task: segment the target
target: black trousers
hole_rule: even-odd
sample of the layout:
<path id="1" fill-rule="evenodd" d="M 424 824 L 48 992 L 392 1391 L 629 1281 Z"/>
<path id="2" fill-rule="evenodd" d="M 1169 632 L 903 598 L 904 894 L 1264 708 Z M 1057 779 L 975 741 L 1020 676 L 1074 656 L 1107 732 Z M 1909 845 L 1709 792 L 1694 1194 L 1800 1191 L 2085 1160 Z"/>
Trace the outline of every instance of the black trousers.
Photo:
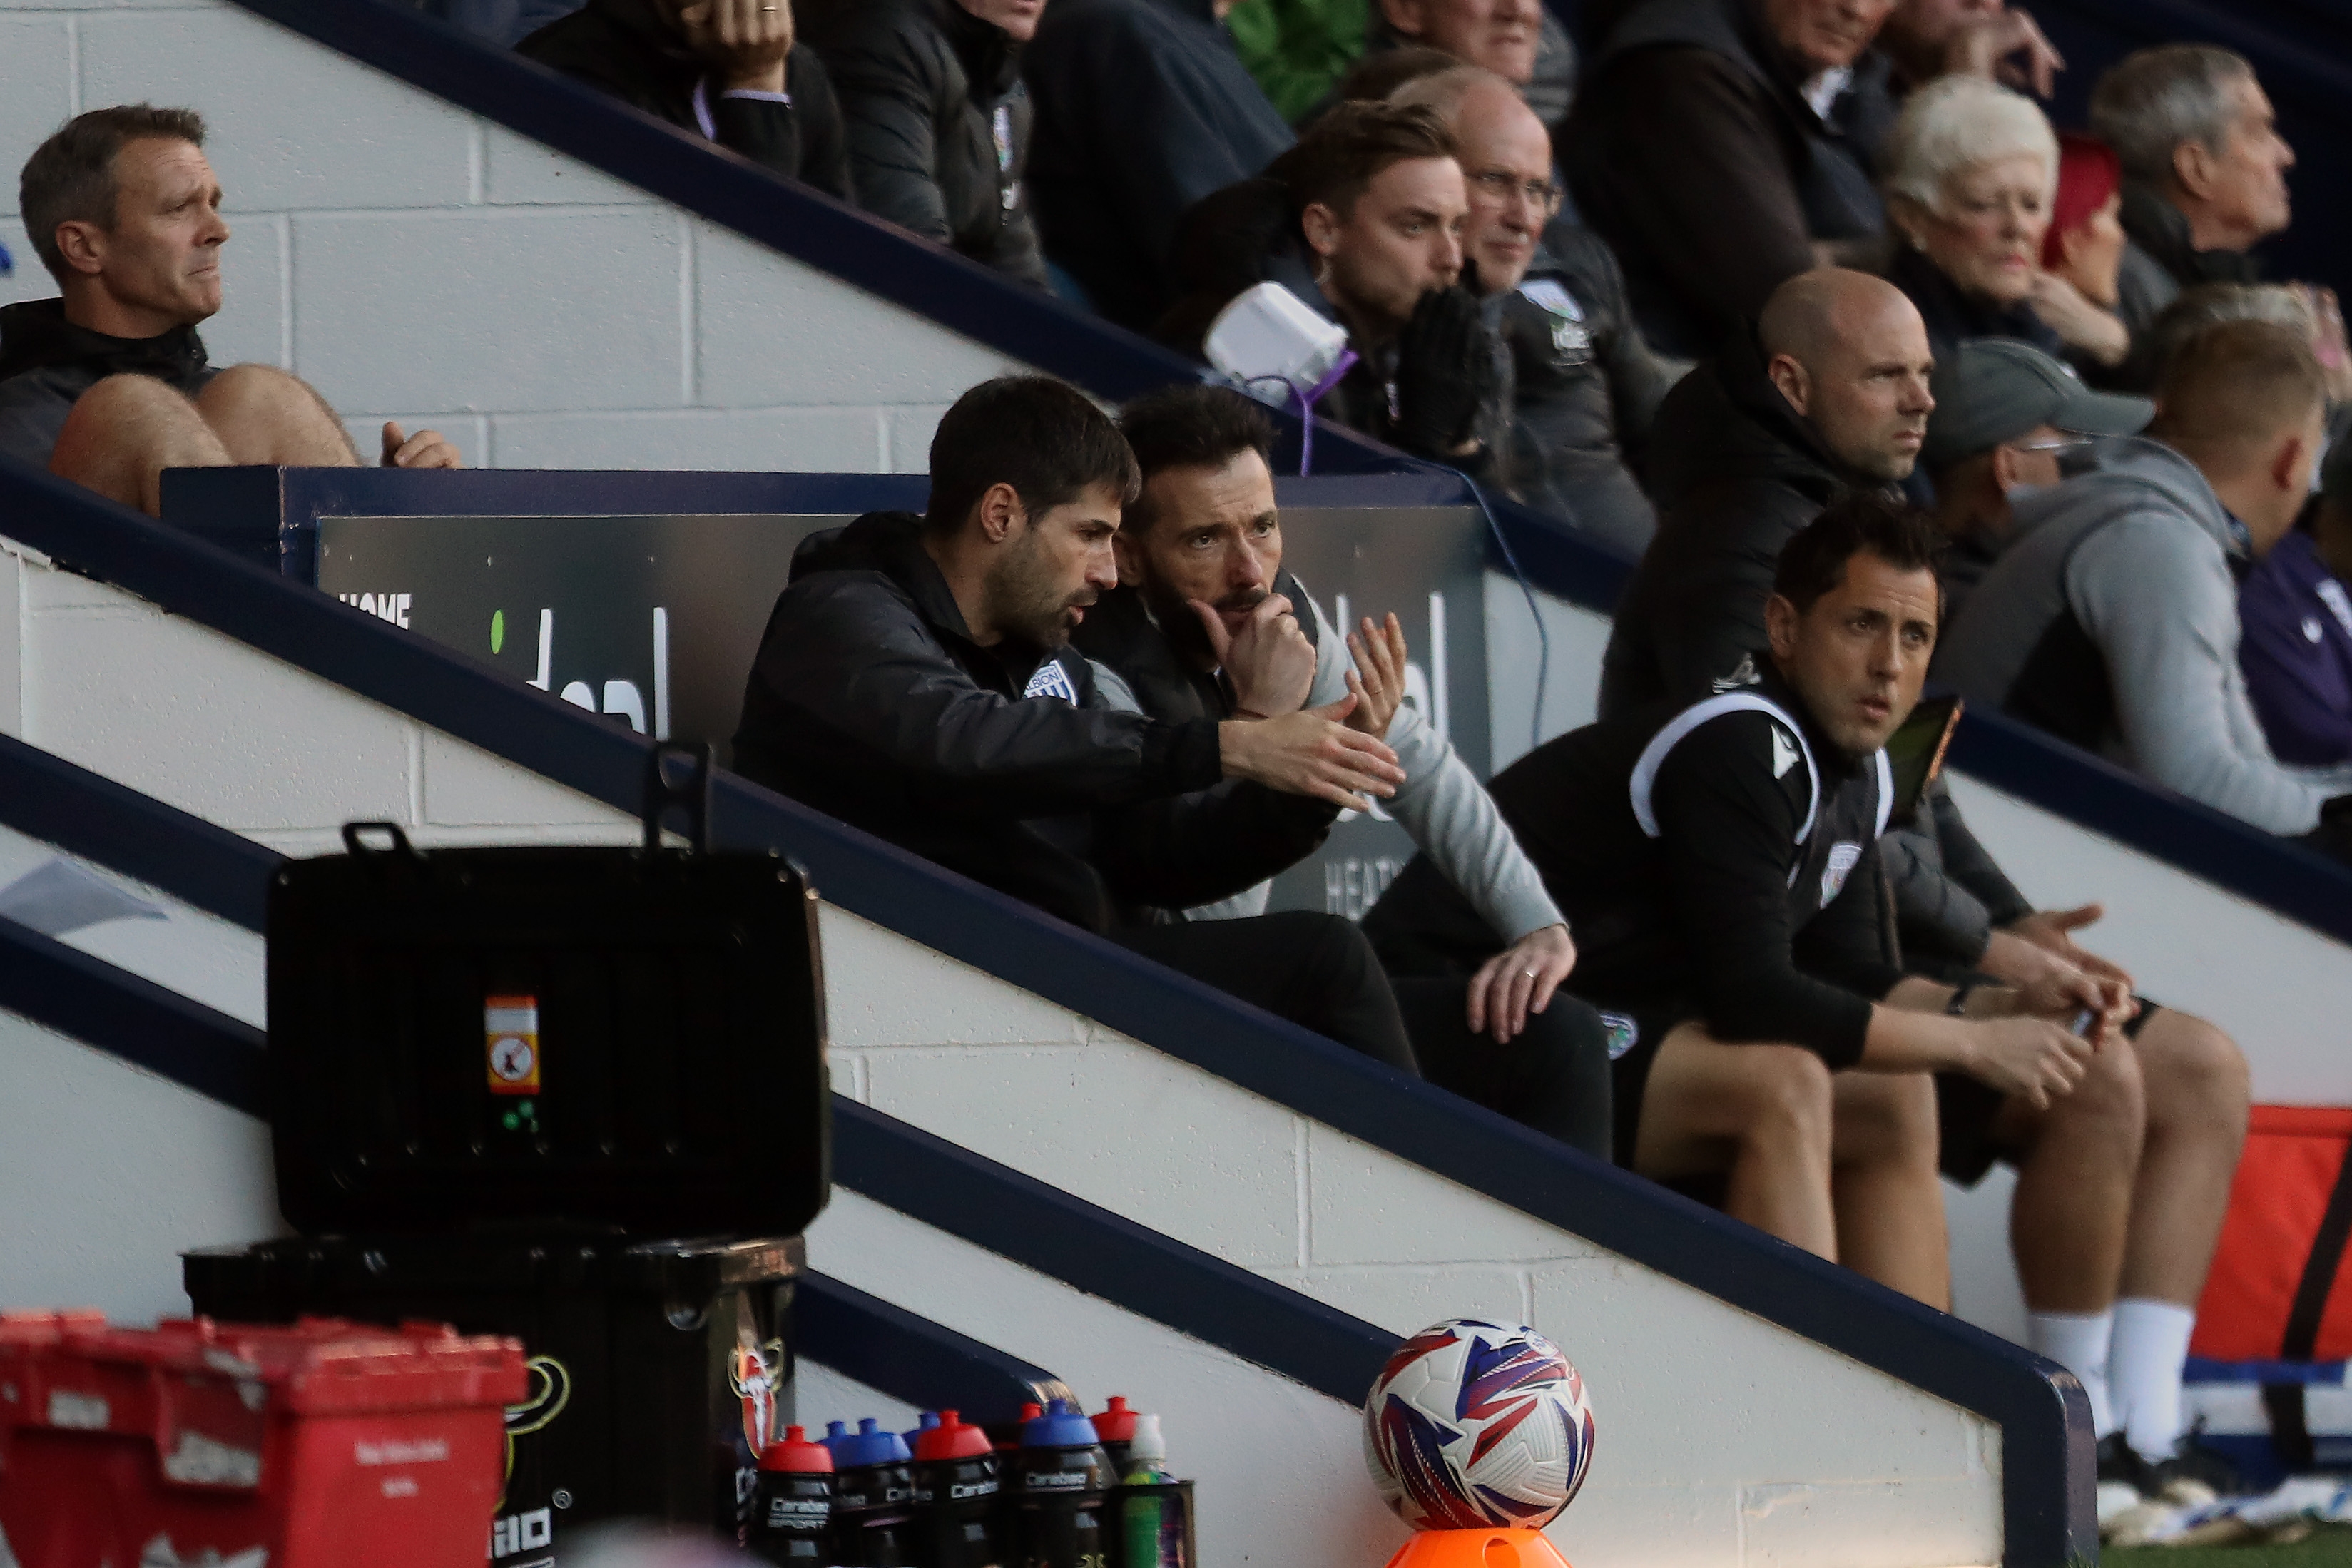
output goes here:
<path id="1" fill-rule="evenodd" d="M 1391 981 L 1425 1079 L 1602 1161 L 1612 1159 L 1612 1083 L 1607 1030 L 1593 1007 L 1562 991 L 1556 992 L 1544 1013 L 1528 1015 L 1524 1031 L 1506 1045 L 1469 1029 L 1466 1019 L 1467 981 L 1452 979 L 1397 979 Z"/>
<path id="2" fill-rule="evenodd" d="M 1112 940 L 1145 956 L 1415 1077 L 1421 1074 L 1398 1004 L 1369 943 L 1353 923 L 1339 916 L 1306 911 L 1286 911 L 1250 918 L 1124 928 L 1110 933 Z"/>

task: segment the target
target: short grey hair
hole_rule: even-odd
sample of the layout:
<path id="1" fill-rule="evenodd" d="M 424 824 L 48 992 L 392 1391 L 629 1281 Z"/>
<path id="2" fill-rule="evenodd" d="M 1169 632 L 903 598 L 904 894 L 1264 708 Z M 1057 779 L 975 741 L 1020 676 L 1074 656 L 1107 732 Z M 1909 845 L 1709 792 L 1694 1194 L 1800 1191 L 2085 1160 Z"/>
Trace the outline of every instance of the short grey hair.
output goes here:
<path id="1" fill-rule="evenodd" d="M 1385 101 L 1398 107 L 1423 106 L 1433 109 L 1451 122 L 1458 113 L 1465 99 L 1478 87 L 1492 83 L 1516 94 L 1518 89 L 1504 77 L 1484 67 L 1465 63 L 1408 80 L 1391 92 Z"/>
<path id="2" fill-rule="evenodd" d="M 2174 152 L 2185 142 L 2196 142 L 2217 153 L 2222 149 L 2236 112 L 2231 95 L 2237 83 L 2254 79 L 2252 66 L 2238 53 L 2211 45 L 2180 43 L 2150 47 L 2132 53 L 2104 74 L 2094 89 L 2089 109 L 2092 130 L 2114 149 L 2127 177 L 2161 187 L 2172 180 Z"/>
<path id="3" fill-rule="evenodd" d="M 2151 321 L 2137 350 L 2152 377 L 2160 380 L 2180 352 L 2207 331 L 2228 322 L 2253 321 L 2287 328 L 2308 339 L 2313 328 L 2312 317 L 2304 299 L 2289 287 L 2276 284 L 2249 284 L 2218 281 L 2192 286 L 2164 307 Z"/>
<path id="4" fill-rule="evenodd" d="M 1887 195 L 1907 198 L 1932 212 L 1942 213 L 1946 185 L 1955 176 L 1974 166 L 2022 155 L 2037 157 L 2044 170 L 2044 204 L 2055 191 L 2059 153 L 2056 137 L 2042 110 L 2024 96 L 1981 78 L 1948 74 L 1911 93 L 1881 153 Z"/>

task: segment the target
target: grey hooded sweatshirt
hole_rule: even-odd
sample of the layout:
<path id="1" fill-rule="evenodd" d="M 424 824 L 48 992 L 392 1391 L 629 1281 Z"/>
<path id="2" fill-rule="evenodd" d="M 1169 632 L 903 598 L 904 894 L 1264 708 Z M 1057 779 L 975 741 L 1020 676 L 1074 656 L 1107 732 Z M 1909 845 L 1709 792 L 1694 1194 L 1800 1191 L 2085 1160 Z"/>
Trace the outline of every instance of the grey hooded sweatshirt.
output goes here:
<path id="1" fill-rule="evenodd" d="M 2126 438 L 2103 450 L 2100 467 L 2018 504 L 2016 532 L 1943 637 L 1934 673 L 1973 702 L 2015 715 L 2195 800 L 2277 835 L 2303 835 L 2316 827 L 2324 803 L 2352 792 L 2352 768 L 2292 768 L 2272 756 L 2240 673 L 2234 562 L 2244 557 L 2238 529 L 2201 472 L 2186 457 L 2153 439 Z"/>

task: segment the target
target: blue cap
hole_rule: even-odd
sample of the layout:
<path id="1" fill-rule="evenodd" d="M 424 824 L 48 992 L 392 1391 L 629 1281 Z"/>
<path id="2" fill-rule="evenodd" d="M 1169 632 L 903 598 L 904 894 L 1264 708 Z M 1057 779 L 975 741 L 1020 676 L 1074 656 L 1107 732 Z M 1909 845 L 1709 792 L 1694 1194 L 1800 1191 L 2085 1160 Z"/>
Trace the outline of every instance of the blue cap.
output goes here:
<path id="1" fill-rule="evenodd" d="M 912 1447 L 922 1432 L 936 1429 L 940 1424 L 939 1413 L 931 1411 L 920 1412 L 918 1426 L 901 1434 L 904 1440 Z"/>
<path id="2" fill-rule="evenodd" d="M 825 1444 L 833 1451 L 837 1468 L 845 1468 L 911 1460 L 911 1451 L 898 1433 L 881 1430 L 877 1417 L 861 1418 L 857 1433 L 843 1436 L 837 1441 L 829 1434 Z"/>
<path id="3" fill-rule="evenodd" d="M 843 1463 L 845 1446 L 854 1440 L 845 1422 L 836 1420 L 828 1423 L 825 1436 L 818 1440 L 834 1453 L 837 1468 Z"/>
<path id="4" fill-rule="evenodd" d="M 1023 1424 L 1022 1446 L 1025 1447 L 1073 1447 L 1093 1446 L 1099 1443 L 1097 1432 L 1092 1422 L 1069 1400 L 1057 1398 L 1051 1401 L 1046 1412 Z"/>

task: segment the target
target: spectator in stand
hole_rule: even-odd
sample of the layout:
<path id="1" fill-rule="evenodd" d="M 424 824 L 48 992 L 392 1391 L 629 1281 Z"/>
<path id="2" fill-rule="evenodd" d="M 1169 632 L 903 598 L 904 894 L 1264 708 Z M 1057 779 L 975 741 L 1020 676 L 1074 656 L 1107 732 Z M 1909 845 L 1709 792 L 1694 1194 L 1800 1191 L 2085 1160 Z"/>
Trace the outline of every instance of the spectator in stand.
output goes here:
<path id="1" fill-rule="evenodd" d="M 2155 782 L 2271 833 L 2306 837 L 2339 855 L 2352 846 L 2329 804 L 2352 792 L 2352 767 L 2299 769 L 2280 763 L 2265 742 L 2237 661 L 2240 635 L 2233 563 L 2262 560 L 2284 537 L 2305 502 L 2323 439 L 2324 379 L 2301 334 L 2265 321 L 2229 321 L 2192 338 L 2173 359 L 2156 399 L 2160 412 L 2147 439 L 2115 443 L 2097 468 L 2018 507 L 2018 537 L 1986 575 L 1946 641 L 1938 673 L 1975 702 L 2000 709 L 2135 770 Z"/>
<path id="2" fill-rule="evenodd" d="M 1373 0 L 1367 23 L 1365 62 L 1400 47 L 1424 47 L 1444 52 L 1454 62 L 1481 67 L 1511 83 L 1551 135 L 1565 124 L 1573 100 L 1577 73 L 1577 53 L 1566 28 L 1542 0 Z"/>
<path id="3" fill-rule="evenodd" d="M 1404 702 L 1405 641 L 1395 616 L 1341 636 L 1296 578 L 1283 574 L 1283 529 L 1267 460 L 1274 427 L 1255 401 L 1226 389 L 1190 384 L 1154 394 L 1129 405 L 1120 421 L 1142 471 L 1142 488 L 1115 542 L 1120 585 L 1105 595 L 1073 640 L 1098 666 L 1097 680 L 1120 683 L 1112 700 L 1166 721 L 1255 717 L 1360 699 L 1348 722 L 1391 746 L 1407 778 L 1385 808 L 1496 933 L 1503 949 L 1469 979 L 1399 981 L 1394 987 L 1421 1070 L 1431 1080 L 1602 1159 L 1611 1153 L 1607 1037 L 1592 1009 L 1553 993 L 1575 964 L 1575 949 L 1562 917 L 1475 776 L 1414 707 Z M 1239 897 L 1181 913 L 1189 921 L 1262 915 L 1269 889 L 1264 883 Z M 1244 705 L 1241 693 L 1262 687 L 1275 693 Z M 1283 665 L 1280 679 L 1261 679 L 1262 668 Z"/>
<path id="4" fill-rule="evenodd" d="M 2090 110 L 2093 129 L 2117 154 L 2126 178 L 2120 217 L 2129 239 L 2121 271 L 2120 314 L 2133 331 L 2142 330 L 2182 289 L 2204 281 L 2256 282 L 2259 267 L 2249 252 L 2257 242 L 2287 227 L 2292 213 L 2284 172 L 2295 162 L 2294 153 L 2276 129 L 2274 113 L 2248 61 L 2229 50 L 2203 44 L 2172 44 L 2137 51 L 2109 69 L 2093 90 Z"/>
<path id="5" fill-rule="evenodd" d="M 1252 177 L 1293 143 L 1290 130 L 1237 59 L 1223 23 L 1235 0 L 1054 0 L 1025 53 L 1023 69 L 1036 115 L 1027 183 L 1045 251 L 1078 284 L 1097 313 L 1132 330 L 1148 331 L 1173 300 L 1171 258 L 1179 220 L 1192 204 L 1217 190 Z"/>
<path id="6" fill-rule="evenodd" d="M 1037 28 L 1045 0 L 799 0 L 803 29 L 830 73 L 846 124 L 851 175 L 860 206 L 877 216 L 1022 281 L 1045 287 L 1046 270 L 1023 184 L 1033 125 L 1031 104 L 1019 75 L 1022 48 Z"/>
<path id="7" fill-rule="evenodd" d="M 1599 710 L 1604 718 L 1671 697 L 1690 700 L 1740 674 L 1761 643 L 1773 563 L 1789 538 L 1848 490 L 1888 490 L 1910 477 L 1932 408 L 1932 357 L 1918 312 L 1892 284 L 1859 272 L 1823 269 L 1796 276 L 1775 291 L 1754 331 L 1741 335 L 1677 384 L 1660 409 L 1650 449 L 1650 477 L 1661 527 L 1621 602 L 1603 660 Z"/>
<path id="8" fill-rule="evenodd" d="M 1878 841 L 1895 803 L 1882 748 L 1916 705 L 1937 635 L 1936 530 L 1925 518 L 1871 492 L 1844 497 L 1793 534 L 1775 565 L 1766 645 L 1742 677 L 1709 697 L 1650 703 L 1547 742 L 1495 778 L 1492 795 L 1584 942 L 1568 986 L 1612 1023 L 1619 1161 L 1660 1181 L 1727 1173 L 1727 1213 L 1938 1307 L 1949 1307 L 1931 1073 L 1961 1071 L 2050 1119 L 2130 1091 L 2125 1064 L 2066 1026 L 2088 1009 L 2093 1040 L 2121 1021 L 2126 998 L 2113 985 L 2055 970 L 2035 989 L 1953 988 L 1906 975 L 1885 956 Z M 1408 865 L 1364 923 L 1384 955 L 1414 951 L 1472 963 L 1495 946 L 1422 857 Z"/>
<path id="9" fill-rule="evenodd" d="M 591 0 L 521 39 L 519 52 L 783 175 L 847 201 L 851 196 L 845 125 L 824 68 L 812 50 L 795 42 L 792 5 L 783 0 Z"/>
<path id="10" fill-rule="evenodd" d="M 1833 260 L 1871 263 L 1885 224 L 1869 160 L 1895 115 L 1885 59 L 1869 47 L 1893 0 L 1639 0 L 1611 30 L 1587 73 L 1562 148 L 1570 185 L 1583 216 L 1617 250 L 1646 337 L 1664 353 L 1697 358 L 1715 352 L 1787 279 Z"/>
<path id="11" fill-rule="evenodd" d="M 1510 450 L 1512 422 L 1508 365 L 1499 342 L 1483 319 L 1483 302 L 1466 283 L 1463 242 L 1470 207 L 1454 137 L 1433 109 L 1350 101 L 1331 110 L 1265 177 L 1214 195 L 1188 213 L 1178 258 L 1188 292 L 1162 322 L 1161 334 L 1196 353 L 1218 309 L 1259 279 L 1276 281 L 1346 328 L 1359 360 L 1319 405 L 1318 412 L 1415 455 L 1464 468 L 1480 478 L 1496 477 Z"/>
<path id="12" fill-rule="evenodd" d="M 2332 437 L 2341 439 L 2347 432 L 2346 418 L 2352 414 L 2352 354 L 2347 354 L 2345 324 L 2332 291 L 2305 284 L 2245 284 L 2219 282 L 2195 285 L 2184 290 L 2158 313 L 2137 342 L 2131 369 L 2139 384 L 2152 386 L 2159 383 L 2181 348 L 2214 325 L 2231 321 L 2262 321 L 2283 326 L 2305 338 L 2323 368 L 2330 406 Z"/>
<path id="13" fill-rule="evenodd" d="M 2095 138 L 2077 132 L 2061 132 L 2058 137 L 2058 179 L 2042 239 L 2041 263 L 2043 272 L 2071 287 L 2082 299 L 2113 315 L 2119 304 L 2119 271 L 2126 241 L 2121 224 L 2121 168 L 2113 150 Z"/>
<path id="14" fill-rule="evenodd" d="M 1545 128 L 1506 79 L 1476 67 L 1455 67 L 1400 88 L 1391 103 L 1429 105 L 1445 115 L 1467 177 L 1471 216 L 1465 245 L 1513 363 L 1517 439 L 1523 450 L 1510 465 L 1526 500 L 1560 514 L 1585 535 L 1637 560 L 1656 529 L 1653 507 L 1632 469 L 1675 374 L 1646 345 L 1633 323 L 1615 260 L 1596 234 L 1559 214 L 1560 198 Z"/>
<path id="15" fill-rule="evenodd" d="M 2154 416 L 2154 405 L 2145 399 L 2092 392 L 2064 364 L 2024 342 L 1997 337 L 1966 341 L 1937 363 L 1931 384 L 1936 402 L 1918 466 L 1931 479 L 1937 500 L 1935 517 L 1951 542 L 1941 569 L 1948 616 L 1954 618 L 2015 531 L 2015 503 L 2060 483 L 2066 460 L 2086 457 L 2092 442 L 2103 437 L 2137 435 Z"/>
<path id="16" fill-rule="evenodd" d="M 929 514 L 874 513 L 804 544 L 771 618 L 749 679 L 734 755 L 743 775 L 1062 919 L 1097 931 L 1410 1072 L 1415 1068 L 1394 1000 L 1356 929 L 1339 916 L 1286 913 L 1250 922 L 1139 924 L 1148 909 L 1192 907 L 1243 892 L 1314 849 L 1338 809 L 1391 796 L 1405 776 L 1386 744 L 1345 724 L 1354 700 L 1258 721 L 1161 721 L 1105 706 L 1088 661 L 1068 649 L 1069 637 L 1116 579 L 1112 539 L 1139 484 L 1133 456 L 1107 416 L 1076 390 L 1043 376 L 992 380 L 967 392 L 942 419 L 931 447 Z"/>
<path id="17" fill-rule="evenodd" d="M 2273 753 L 2285 763 L 2336 767 L 2352 763 L 2352 596 L 2345 585 L 2352 581 L 2352 444 L 2338 440 L 2326 457 L 2319 503 L 2307 516 L 2307 526 L 2291 530 L 2253 568 L 2240 586 L 2238 603 L 2242 632 L 2239 658 L 2250 697 Z"/>
<path id="18" fill-rule="evenodd" d="M 1990 337 L 2013 338 L 2104 369 L 2121 365 L 2130 350 L 2130 335 L 2119 320 L 2041 263 L 2059 170 L 2059 145 L 2042 112 L 2031 100 L 1990 80 L 1948 75 L 1911 93 L 1883 150 L 1890 221 L 1900 243 L 1886 275 L 1917 305 L 1937 358 L 1948 357 L 1961 341 Z"/>
<path id="19" fill-rule="evenodd" d="M 1992 80 L 2046 100 L 2054 90 L 2056 74 L 2064 68 L 2064 61 L 2027 12 L 1993 0 L 1899 0 L 1882 28 L 1877 41 L 1893 63 L 1897 87 L 1908 91 L 1947 75 L 1959 74 Z"/>
<path id="20" fill-rule="evenodd" d="M 211 366 L 196 328 L 222 307 L 221 253 L 232 232 L 221 213 L 223 192 L 203 152 L 205 126 L 195 111 L 140 104 L 91 110 L 70 121 L 36 150 L 22 170 L 19 210 L 36 252 L 61 288 L 58 299 L 21 302 L 0 310 L 0 454 L 54 472 L 124 504 L 160 516 L 160 474 L 165 468 L 239 464 L 339 467 L 360 461 L 340 417 L 310 385 L 273 365 Z M 382 463 L 404 468 L 457 468 L 457 450 L 433 430 L 409 437 L 388 421 L 382 431 Z"/>

